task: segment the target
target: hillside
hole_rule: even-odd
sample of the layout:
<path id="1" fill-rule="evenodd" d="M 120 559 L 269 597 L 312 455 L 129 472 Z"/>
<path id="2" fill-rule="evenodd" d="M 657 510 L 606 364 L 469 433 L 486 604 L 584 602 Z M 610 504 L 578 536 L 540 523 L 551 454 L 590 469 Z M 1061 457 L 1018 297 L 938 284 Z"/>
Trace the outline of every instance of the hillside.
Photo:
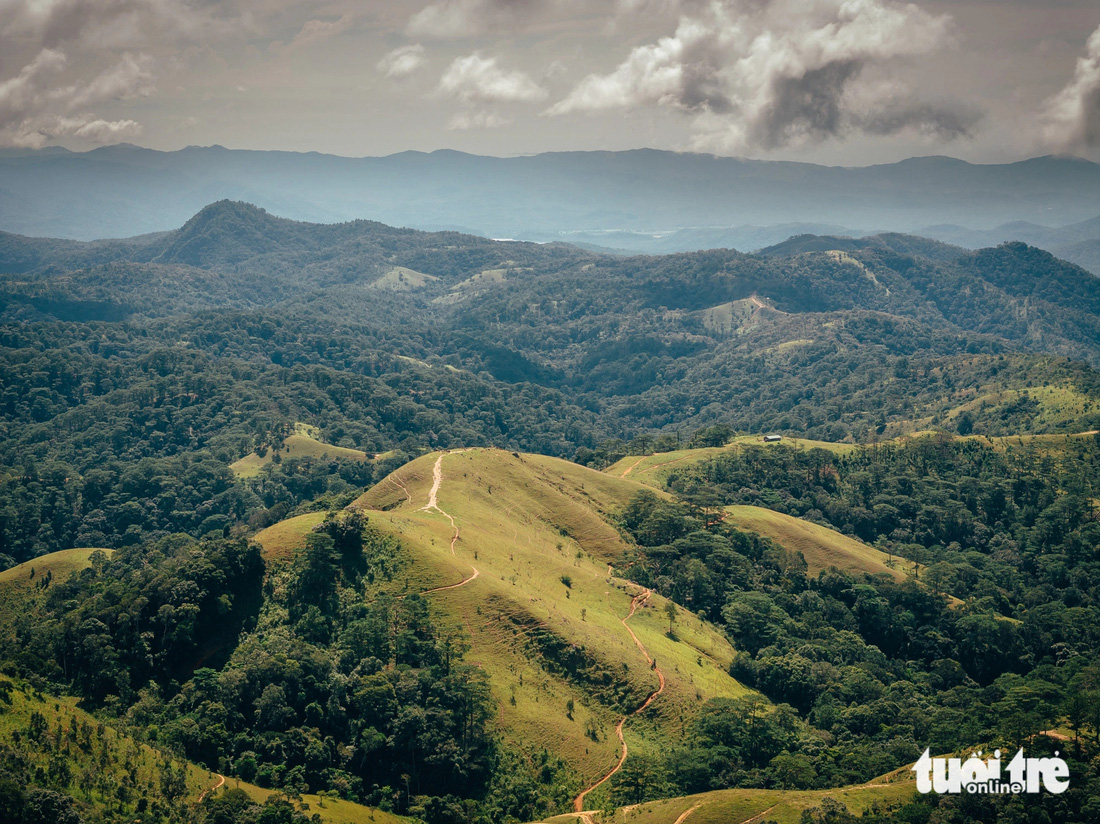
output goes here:
<path id="1" fill-rule="evenodd" d="M 500 712 L 498 726 L 515 744 L 547 750 L 566 759 L 583 787 L 592 783 L 619 761 L 619 745 L 614 731 L 619 717 L 637 708 L 657 688 L 660 671 L 663 690 L 647 713 L 630 719 L 622 730 L 631 752 L 658 752 L 692 716 L 700 701 L 748 694 L 727 672 L 734 651 L 716 630 L 681 610 L 674 641 L 665 634 L 664 598 L 655 595 L 631 605 L 645 590 L 615 576 L 614 567 L 626 546 L 606 518 L 625 505 L 640 486 L 555 459 L 488 449 L 425 455 L 393 473 L 352 505 L 371 514 L 371 523 L 398 537 L 415 558 L 404 588 L 425 593 L 468 635 L 467 659 L 486 671 Z M 637 645 L 621 619 L 633 612 L 628 629 L 637 635 Z M 648 667 L 645 653 L 658 662 L 658 671 Z M 571 701 L 576 708 L 571 719 L 565 706 Z"/>
<path id="2" fill-rule="evenodd" d="M 252 478 L 259 475 L 263 467 L 273 463 L 277 453 L 279 462 L 284 459 L 321 458 L 330 457 L 337 460 L 346 460 L 360 462 L 370 460 L 370 456 L 360 450 L 328 444 L 318 438 L 318 429 L 297 421 L 294 426 L 294 433 L 285 437 L 279 446 L 269 448 L 265 444 L 262 455 L 258 450 L 230 464 L 230 468 L 238 478 Z"/>
<path id="3" fill-rule="evenodd" d="M 212 203 L 177 230 L 123 241 L 80 243 L 22 239 L 0 264 L 0 354 L 5 374 L 0 472 L 27 513 L 9 520 L 0 553 L 17 563 L 41 553 L 83 545 L 121 545 L 132 528 L 141 536 L 181 530 L 197 537 L 236 523 L 262 530 L 319 495 L 352 496 L 415 456 L 431 450 L 486 445 L 564 457 L 599 466 L 659 441 L 664 452 L 715 426 L 830 443 L 869 443 L 927 430 L 996 436 L 1082 432 L 1100 424 L 1100 287 L 1096 278 L 1035 248 L 1014 244 L 972 253 L 896 233 L 845 241 L 819 236 L 753 256 L 725 250 L 654 257 L 613 257 L 559 244 L 497 242 L 450 232 L 426 233 L 366 221 L 321 225 L 286 220 L 245 203 Z M 126 509 L 125 464 L 148 459 L 138 509 Z M 32 454 L 58 495 L 40 495 L 24 467 Z M 641 448 L 614 445 L 638 437 Z"/>
<path id="4" fill-rule="evenodd" d="M 279 801 L 288 810 L 298 809 L 318 814 L 323 824 L 358 824 L 369 821 L 379 824 L 400 824 L 409 820 L 353 803 L 306 794 L 295 805 L 286 804 L 284 794 L 215 773 L 143 743 L 79 708 L 72 699 L 50 696 L 26 684 L 0 678 L 0 768 L 10 775 L 24 776 L 30 786 L 68 796 L 73 807 L 88 820 L 106 820 L 100 816 L 139 821 L 144 814 L 161 821 L 190 822 L 205 798 L 215 799 L 229 790 L 243 791 L 254 804 Z"/>
<path id="5" fill-rule="evenodd" d="M 91 566 L 93 554 L 100 552 L 108 557 L 113 553 L 112 549 L 79 548 L 51 553 L 0 571 L 0 631 L 6 636 L 11 632 L 15 617 L 33 610 L 35 604 L 41 601 L 48 587 L 54 583 L 61 584 L 80 571 Z"/>
<path id="6" fill-rule="evenodd" d="M 755 506 L 732 506 L 726 508 L 727 517 L 736 526 L 768 537 L 785 548 L 802 554 L 806 562 L 808 575 L 815 576 L 824 570 L 834 568 L 851 573 L 888 576 L 899 581 L 904 579 L 903 564 L 880 551 L 823 526 Z"/>

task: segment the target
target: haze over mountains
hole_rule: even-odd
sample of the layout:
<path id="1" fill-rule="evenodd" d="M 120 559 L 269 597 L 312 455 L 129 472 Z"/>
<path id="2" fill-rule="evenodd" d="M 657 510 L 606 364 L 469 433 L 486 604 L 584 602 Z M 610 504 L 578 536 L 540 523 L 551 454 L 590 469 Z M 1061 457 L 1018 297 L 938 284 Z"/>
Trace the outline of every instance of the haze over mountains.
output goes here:
<path id="1" fill-rule="evenodd" d="M 544 241 L 559 240 L 650 253 L 729 247 L 751 252 L 804 232 L 858 236 L 884 231 L 915 233 L 974 248 L 1010 240 L 1024 240 L 1096 272 L 1100 245 L 1100 165 L 1072 157 L 1041 157 L 1010 164 L 977 165 L 946 157 L 914 158 L 893 164 L 852 168 L 644 150 L 621 152 L 571 152 L 507 158 L 475 156 L 452 151 L 406 152 L 386 157 L 348 158 L 322 154 L 231 150 L 214 145 L 166 153 L 119 144 L 80 154 L 58 148 L 0 151 L 0 229 L 24 235 L 80 239 L 120 237 L 175 228 L 208 203 L 221 199 L 245 200 L 291 219 L 328 223 L 362 218 L 421 229 L 452 229 L 492 237 Z"/>

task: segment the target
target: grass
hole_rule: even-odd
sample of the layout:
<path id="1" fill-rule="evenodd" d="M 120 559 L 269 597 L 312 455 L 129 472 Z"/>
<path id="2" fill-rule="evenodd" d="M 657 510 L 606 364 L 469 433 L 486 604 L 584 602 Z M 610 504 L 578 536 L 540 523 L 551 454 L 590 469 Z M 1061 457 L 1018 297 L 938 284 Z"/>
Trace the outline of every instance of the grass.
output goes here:
<path id="1" fill-rule="evenodd" d="M 373 525 L 398 537 L 411 555 L 400 587 L 412 593 L 459 583 L 476 568 L 480 575 L 466 585 L 426 595 L 470 641 L 466 660 L 486 672 L 499 713 L 495 724 L 506 738 L 527 749 L 547 749 L 577 769 L 577 790 L 598 778 L 618 760 L 619 748 L 612 728 L 624 711 L 635 709 L 657 686 L 657 678 L 621 623 L 640 587 L 615 577 L 613 568 L 627 548 L 607 519 L 644 486 L 553 458 L 484 448 L 443 454 L 437 506 L 453 517 L 461 535 L 451 554 L 452 525 L 443 514 L 427 506 L 438 453 L 415 459 L 372 488 L 352 506 L 366 509 Z M 668 638 L 663 598 L 654 595 L 629 623 L 666 675 L 666 690 L 647 711 L 626 723 L 625 731 L 631 752 L 658 751 L 674 742 L 702 702 L 711 697 L 738 697 L 749 691 L 727 674 L 734 650 L 719 632 L 684 610 L 676 621 L 676 642 Z M 546 660 L 548 644 L 577 651 L 588 663 L 593 680 L 568 678 Z M 584 735 L 588 725 L 596 726 L 598 741 Z M 568 701 L 574 701 L 573 718 L 567 716 Z"/>
<path id="2" fill-rule="evenodd" d="M 315 427 L 300 423 L 295 423 L 295 433 L 285 438 L 279 452 L 282 458 L 320 458 L 326 456 L 334 459 L 360 461 L 370 460 L 371 456 L 359 450 L 331 445 L 319 440 L 319 430 Z M 231 463 L 230 468 L 238 478 L 250 478 L 257 477 L 265 466 L 273 462 L 274 451 L 268 449 L 263 456 L 253 453 Z"/>
<path id="3" fill-rule="evenodd" d="M 415 820 L 341 799 L 320 796 L 315 794 L 303 794 L 297 806 L 309 815 L 317 813 L 325 824 L 412 824 Z M 239 789 L 247 793 L 256 803 L 261 804 L 272 795 L 283 795 L 280 793 L 228 777 L 223 789 Z"/>
<path id="4" fill-rule="evenodd" d="M 968 398 L 945 414 L 943 425 L 953 429 L 964 412 L 979 413 L 1000 407 L 1009 407 L 1022 399 L 1029 399 L 1038 405 L 1038 412 L 1028 426 L 1037 431 L 1066 428 L 1097 409 L 1095 400 L 1072 385 L 1046 385 L 982 393 L 972 392 L 973 397 Z"/>
<path id="5" fill-rule="evenodd" d="M 749 299 L 743 299 L 722 304 L 702 310 L 702 320 L 704 328 L 710 332 L 722 335 L 730 335 L 741 332 L 756 321 L 756 315 L 760 308 Z"/>
<path id="6" fill-rule="evenodd" d="M 38 587 L 48 574 L 52 574 L 51 585 L 64 582 L 72 575 L 90 566 L 92 553 L 102 551 L 109 556 L 114 549 L 74 548 L 41 556 L 0 572 L 0 627 L 4 633 L 11 631 L 16 614 L 33 611 L 47 590 Z"/>
<path id="7" fill-rule="evenodd" d="M 601 824 L 675 824 L 678 820 L 690 824 L 743 824 L 750 821 L 774 821 L 778 824 L 800 824 L 803 811 L 820 806 L 825 798 L 831 798 L 843 804 L 852 814 L 859 815 L 876 804 L 886 807 L 904 805 L 916 794 L 915 784 L 906 774 L 877 779 L 869 784 L 826 790 L 799 791 L 791 790 L 739 789 L 715 791 L 684 797 L 648 802 L 619 809 L 609 816 L 593 816 Z M 579 821 L 576 815 L 560 815 L 545 820 L 557 824 Z"/>
<path id="8" fill-rule="evenodd" d="M 398 266 L 391 269 L 384 275 L 369 284 L 369 288 L 400 292 L 409 291 L 421 288 L 440 279 L 434 276 L 403 267 Z"/>
<path id="9" fill-rule="evenodd" d="M 665 479 L 672 470 L 694 465 L 714 458 L 724 453 L 742 448 L 746 445 L 756 445 L 765 446 L 762 435 L 744 435 L 735 438 L 725 446 L 685 449 L 642 456 L 626 456 L 602 471 L 615 477 L 626 478 L 660 489 L 665 488 Z M 845 444 L 789 437 L 784 437 L 780 442 L 766 444 L 767 448 L 811 449 L 820 448 L 836 454 L 842 454 L 856 448 L 854 444 Z"/>
<path id="10" fill-rule="evenodd" d="M 296 550 L 304 547 L 306 538 L 313 528 L 322 522 L 327 512 L 320 511 L 303 514 L 278 523 L 262 530 L 252 539 L 261 545 L 265 560 L 272 561 L 288 560 Z"/>
<path id="11" fill-rule="evenodd" d="M 772 539 L 786 549 L 802 553 L 807 563 L 807 575 L 812 576 L 831 567 L 850 572 L 887 575 L 901 581 L 907 576 L 889 563 L 889 556 L 877 549 L 829 528 L 785 514 L 754 506 L 729 506 L 725 508 L 728 521 L 738 528 L 754 532 Z"/>

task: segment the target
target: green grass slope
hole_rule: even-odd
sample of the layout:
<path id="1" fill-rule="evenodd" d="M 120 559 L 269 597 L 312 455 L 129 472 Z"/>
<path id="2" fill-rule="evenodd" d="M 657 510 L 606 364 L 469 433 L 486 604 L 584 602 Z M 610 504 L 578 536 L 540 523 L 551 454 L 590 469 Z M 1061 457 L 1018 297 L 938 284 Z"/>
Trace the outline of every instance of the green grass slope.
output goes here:
<path id="1" fill-rule="evenodd" d="M 404 586 L 407 591 L 428 593 L 434 607 L 449 617 L 471 644 L 465 659 L 486 671 L 499 712 L 497 726 L 505 737 L 526 748 L 545 748 L 574 766 L 579 789 L 602 777 L 620 758 L 620 745 L 613 731 L 618 719 L 638 708 L 658 686 L 658 676 L 622 621 L 642 588 L 614 576 L 614 566 L 627 547 L 607 519 L 643 486 L 561 460 L 489 449 L 474 449 L 425 455 L 394 472 L 351 505 L 367 511 L 372 525 L 397 536 L 412 556 Z M 655 751 L 675 740 L 702 700 L 745 695 L 747 690 L 727 674 L 734 650 L 718 631 L 683 611 L 676 622 L 676 641 L 666 637 L 665 600 L 654 594 L 640 605 L 628 624 L 666 678 L 666 687 L 646 711 L 629 719 L 623 730 L 630 752 Z"/>
<path id="2" fill-rule="evenodd" d="M 754 506 L 729 506 L 725 508 L 728 521 L 736 527 L 768 537 L 786 549 L 802 553 L 807 563 L 807 574 L 814 577 L 821 571 L 832 567 L 850 572 L 887 575 L 899 581 L 907 577 L 899 568 L 895 568 L 885 553 L 827 527 L 785 514 Z"/>
<path id="3" fill-rule="evenodd" d="M 72 575 L 90 566 L 92 554 L 100 550 L 110 556 L 112 549 L 76 548 L 47 554 L 0 572 L 0 632 L 11 632 L 15 618 L 18 614 L 33 611 L 38 601 L 44 596 L 48 586 L 65 581 Z"/>
<path id="4" fill-rule="evenodd" d="M 671 471 L 708 460 L 726 452 L 738 449 L 747 444 L 763 445 L 763 435 L 744 435 L 733 439 L 729 444 L 719 447 L 705 447 L 657 453 L 644 456 L 627 456 L 602 470 L 607 474 L 621 478 L 625 478 L 660 489 L 665 488 L 665 480 Z M 820 448 L 836 453 L 843 453 L 856 447 L 851 444 L 837 443 L 798 438 L 784 437 L 781 441 L 767 444 L 769 448 L 807 449 Z"/>
<path id="5" fill-rule="evenodd" d="M 307 535 L 324 520 L 326 512 L 310 512 L 277 523 L 258 532 L 252 539 L 263 548 L 263 555 L 266 561 L 278 561 L 290 559 L 296 549 L 304 545 Z"/>
<path id="6" fill-rule="evenodd" d="M 282 458 L 319 458 L 326 455 L 331 458 L 343 460 L 364 461 L 370 460 L 370 456 L 359 450 L 331 445 L 320 440 L 318 430 L 314 427 L 296 422 L 294 433 L 285 438 L 279 451 Z M 259 475 L 263 467 L 272 462 L 275 453 L 268 449 L 263 455 L 252 453 L 232 463 L 230 468 L 238 478 L 251 478 Z"/>
<path id="7" fill-rule="evenodd" d="M 715 791 L 683 797 L 664 799 L 621 808 L 608 815 L 589 815 L 588 820 L 600 824 L 747 824 L 773 820 L 777 824 L 801 824 L 803 812 L 822 805 L 827 797 L 843 804 L 853 815 L 859 815 L 875 805 L 887 807 L 903 805 L 917 793 L 907 769 L 903 768 L 862 785 L 825 790 L 797 791 L 791 790 L 737 789 Z M 581 820 L 577 815 L 559 815 L 544 820 L 556 824 L 567 824 Z"/>

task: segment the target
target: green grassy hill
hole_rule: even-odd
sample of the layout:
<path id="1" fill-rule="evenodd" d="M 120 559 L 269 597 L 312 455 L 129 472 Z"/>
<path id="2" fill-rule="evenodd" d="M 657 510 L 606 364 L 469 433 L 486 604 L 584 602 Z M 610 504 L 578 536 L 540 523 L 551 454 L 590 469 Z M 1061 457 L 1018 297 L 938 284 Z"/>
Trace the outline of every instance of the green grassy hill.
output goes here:
<path id="1" fill-rule="evenodd" d="M 899 562 L 893 561 L 883 552 L 829 528 L 795 517 L 756 506 L 727 506 L 725 510 L 729 521 L 737 527 L 768 537 L 786 549 L 801 552 L 807 562 L 807 575 L 815 576 L 821 571 L 832 567 L 850 572 L 887 575 L 899 581 L 906 577 Z"/>
<path id="2" fill-rule="evenodd" d="M 622 749 L 614 731 L 619 719 L 637 709 L 665 678 L 665 688 L 646 711 L 627 720 L 623 732 L 630 752 L 658 751 L 676 739 L 702 702 L 712 697 L 741 697 L 749 691 L 727 674 L 735 651 L 718 631 L 682 609 L 677 618 L 675 641 L 667 636 L 666 600 L 657 595 L 639 601 L 628 626 L 622 620 L 643 588 L 615 576 L 614 567 L 627 547 L 608 519 L 644 486 L 558 459 L 491 449 L 475 449 L 424 455 L 391 474 L 351 505 L 368 513 L 371 525 L 400 539 L 410 559 L 392 585 L 396 594 L 425 593 L 469 644 L 466 660 L 486 671 L 499 712 L 495 725 L 507 740 L 525 749 L 546 749 L 574 767 L 578 791 L 595 782 L 618 762 Z M 302 543 L 319 516 L 306 515 L 264 530 L 256 537 L 268 554 L 284 556 Z M 652 669 L 642 649 L 657 663 Z"/>
<path id="3" fill-rule="evenodd" d="M 635 455 L 623 457 L 603 470 L 607 474 L 622 478 L 629 478 L 640 483 L 663 489 L 669 473 L 676 469 L 702 462 L 728 451 L 737 449 L 747 444 L 759 445 L 763 443 L 763 435 L 743 435 L 735 438 L 724 446 L 692 448 L 658 453 L 642 456 Z M 854 448 L 854 444 L 849 444 L 790 437 L 784 437 L 781 441 L 767 444 L 769 448 L 813 449 L 818 448 L 841 454 Z"/>
<path id="4" fill-rule="evenodd" d="M 360 450 L 336 446 L 324 442 L 319 439 L 319 430 L 315 427 L 296 422 L 294 433 L 285 438 L 279 451 L 282 458 L 319 458 L 326 455 L 336 459 L 358 461 L 369 461 L 372 457 Z M 263 454 L 252 453 L 232 463 L 230 468 L 238 478 L 250 478 L 258 476 L 264 466 L 273 462 L 275 452 L 266 449 Z"/>

